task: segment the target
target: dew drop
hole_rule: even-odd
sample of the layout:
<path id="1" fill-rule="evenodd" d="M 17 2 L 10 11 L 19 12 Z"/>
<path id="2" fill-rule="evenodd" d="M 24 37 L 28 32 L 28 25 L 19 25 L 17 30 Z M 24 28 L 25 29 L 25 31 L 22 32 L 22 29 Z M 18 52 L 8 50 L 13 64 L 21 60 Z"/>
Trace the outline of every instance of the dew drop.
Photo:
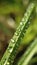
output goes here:
<path id="1" fill-rule="evenodd" d="M 22 29 L 19 29 L 19 33 L 21 30 Z"/>
<path id="2" fill-rule="evenodd" d="M 22 22 L 20 22 L 20 25 L 22 25 Z"/>
<path id="3" fill-rule="evenodd" d="M 28 27 L 29 26 L 26 26 L 26 30 Z"/>
<path id="4" fill-rule="evenodd" d="M 24 18 L 21 20 L 24 21 Z"/>
<path id="5" fill-rule="evenodd" d="M 15 40 L 11 39 L 12 42 L 15 42 L 13 41 Z"/>
<path id="6" fill-rule="evenodd" d="M 9 50 L 11 54 L 12 50 L 12 49 Z"/>
<path id="7" fill-rule="evenodd" d="M 30 22 L 27 23 L 30 24 Z"/>
<path id="8" fill-rule="evenodd" d="M 26 12 L 25 15 L 26 18 L 28 16 Z"/>
<path id="9" fill-rule="evenodd" d="M 11 65 L 13 62 L 14 61 L 11 61 Z"/>
<path id="10" fill-rule="evenodd" d="M 8 63 L 7 61 L 7 65 L 10 65 L 9 61 Z"/>
<path id="11" fill-rule="evenodd" d="M 19 34 L 15 33 L 16 36 Z"/>
<path id="12" fill-rule="evenodd" d="M 8 49 L 9 53 L 11 53 L 13 49 L 11 45 Z"/>

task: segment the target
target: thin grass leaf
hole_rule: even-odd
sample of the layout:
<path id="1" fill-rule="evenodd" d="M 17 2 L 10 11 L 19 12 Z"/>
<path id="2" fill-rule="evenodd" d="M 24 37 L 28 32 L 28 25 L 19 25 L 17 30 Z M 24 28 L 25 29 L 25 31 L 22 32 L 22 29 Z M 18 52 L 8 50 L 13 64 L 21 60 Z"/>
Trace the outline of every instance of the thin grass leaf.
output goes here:
<path id="1" fill-rule="evenodd" d="M 27 10 L 25 14 L 24 13 L 24 18 L 23 18 L 21 23 L 20 21 L 20 24 L 17 29 L 12 39 L 11 39 L 7 49 L 0 62 L 0 65 L 12 65 L 15 57 L 18 51 L 18 49 L 21 44 L 20 42 L 21 40 L 24 36 L 24 35 L 26 32 L 30 24 L 30 22 L 28 22 L 30 16 L 35 6 L 35 3 L 30 3 L 30 5 L 29 5 Z"/>
<path id="2" fill-rule="evenodd" d="M 32 58 L 33 56 L 37 51 L 37 39 L 35 39 L 33 43 L 32 41 L 32 43 L 28 48 L 21 58 L 20 59 L 17 65 L 28 65 L 28 64 Z"/>
<path id="3" fill-rule="evenodd" d="M 29 65 L 30 65 L 37 62 L 37 57 L 34 57 L 34 59 L 33 57 L 29 63 Z"/>

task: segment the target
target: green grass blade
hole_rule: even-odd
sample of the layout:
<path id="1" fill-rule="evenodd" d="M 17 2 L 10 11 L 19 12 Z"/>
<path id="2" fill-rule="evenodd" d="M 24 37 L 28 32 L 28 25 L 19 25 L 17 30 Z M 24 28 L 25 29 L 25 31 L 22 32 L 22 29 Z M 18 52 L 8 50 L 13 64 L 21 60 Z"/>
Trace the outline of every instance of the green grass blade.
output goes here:
<path id="1" fill-rule="evenodd" d="M 37 39 L 34 40 L 34 41 L 29 47 L 24 54 L 19 61 L 17 65 L 28 65 L 29 62 L 35 53 L 36 53 L 37 49 Z"/>
<path id="2" fill-rule="evenodd" d="M 34 59 L 33 57 L 29 63 L 29 65 L 30 65 L 37 62 L 37 57 L 34 57 Z"/>

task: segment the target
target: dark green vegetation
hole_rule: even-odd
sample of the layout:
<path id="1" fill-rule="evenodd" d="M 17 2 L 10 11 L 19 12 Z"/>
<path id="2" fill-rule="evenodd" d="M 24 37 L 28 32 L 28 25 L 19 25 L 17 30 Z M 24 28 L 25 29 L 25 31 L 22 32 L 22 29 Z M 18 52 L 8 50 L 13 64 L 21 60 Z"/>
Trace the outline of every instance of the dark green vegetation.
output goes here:
<path id="1" fill-rule="evenodd" d="M 27 0 L 18 0 L 20 1 L 14 0 L 9 1 L 11 0 L 4 0 L 6 1 L 2 0 L 0 2 L 0 31 L 2 32 L 0 36 L 3 36 L 1 37 L 0 38 L 0 53 L 1 51 L 0 56 L 0 65 L 35 65 L 35 62 L 36 64 L 37 65 L 37 61 L 36 61 L 37 59 L 37 1 L 33 0 L 35 1 L 31 0 L 33 1 Z"/>

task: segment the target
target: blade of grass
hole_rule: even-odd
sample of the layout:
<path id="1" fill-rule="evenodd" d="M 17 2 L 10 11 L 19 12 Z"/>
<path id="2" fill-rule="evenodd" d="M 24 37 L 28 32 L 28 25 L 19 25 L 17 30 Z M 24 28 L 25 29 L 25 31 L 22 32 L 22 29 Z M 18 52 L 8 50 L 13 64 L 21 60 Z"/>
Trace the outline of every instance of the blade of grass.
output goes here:
<path id="1" fill-rule="evenodd" d="M 33 64 L 31 63 L 36 63 L 37 61 L 37 57 L 34 58 L 33 57 L 29 63 L 29 65 Z"/>
<path id="2" fill-rule="evenodd" d="M 36 53 L 37 49 L 37 39 L 35 39 L 33 43 L 32 41 L 32 43 L 28 48 L 21 58 L 20 59 L 17 65 L 28 65 L 28 64 L 35 53 Z"/>
<path id="3" fill-rule="evenodd" d="M 24 37 L 24 33 L 25 33 L 30 24 L 30 22 L 28 22 L 30 16 L 35 6 L 35 4 L 34 3 L 30 3 L 30 4 L 25 14 L 24 13 L 24 18 L 23 18 L 21 23 L 20 21 L 20 24 L 17 29 L 13 37 L 10 41 L 9 45 L 7 49 L 0 62 L 0 65 L 12 65 L 13 62 L 16 55 L 18 51 L 18 47 L 20 46 L 20 42 L 23 37 Z"/>

